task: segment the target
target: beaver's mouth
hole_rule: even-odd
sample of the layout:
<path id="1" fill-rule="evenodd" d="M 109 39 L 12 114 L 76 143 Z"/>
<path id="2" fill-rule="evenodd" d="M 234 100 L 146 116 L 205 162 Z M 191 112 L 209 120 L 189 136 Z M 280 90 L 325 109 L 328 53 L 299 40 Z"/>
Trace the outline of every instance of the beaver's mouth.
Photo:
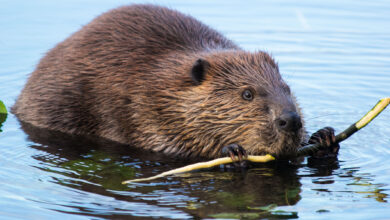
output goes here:
<path id="1" fill-rule="evenodd" d="M 276 144 L 279 146 L 275 147 L 278 149 L 276 155 L 274 156 L 283 157 L 291 157 L 295 155 L 300 147 L 301 147 L 302 141 L 302 131 L 298 131 L 296 132 L 282 133 L 279 138 Z"/>
<path id="2" fill-rule="evenodd" d="M 296 131 L 290 132 L 286 132 L 280 131 L 275 127 L 271 126 L 261 131 L 259 137 L 259 141 L 257 144 L 257 149 L 253 149 L 258 155 L 263 154 L 270 154 L 279 158 L 291 157 L 296 154 L 301 145 L 303 138 L 304 133 L 303 128 Z"/>
<path id="3" fill-rule="evenodd" d="M 242 136 L 236 143 L 244 147 L 248 154 L 255 155 L 261 155 L 270 154 L 279 158 L 286 157 L 291 157 L 296 154 L 301 145 L 303 139 L 304 129 L 302 128 L 295 131 L 287 132 L 281 131 L 277 129 L 275 125 L 271 123 L 266 123 L 268 124 L 263 124 L 256 129 L 256 132 L 251 133 L 250 135 Z"/>

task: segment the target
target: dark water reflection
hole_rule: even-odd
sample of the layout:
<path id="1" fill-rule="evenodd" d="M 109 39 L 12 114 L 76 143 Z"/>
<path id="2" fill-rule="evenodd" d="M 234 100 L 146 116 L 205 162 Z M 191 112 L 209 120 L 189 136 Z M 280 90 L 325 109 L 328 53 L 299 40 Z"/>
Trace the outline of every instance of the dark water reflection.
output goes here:
<path id="1" fill-rule="evenodd" d="M 35 144 L 28 146 L 40 152 L 31 156 L 40 163 L 35 167 L 43 171 L 51 177 L 49 182 L 81 192 L 81 198 L 71 201 L 46 200 L 42 198 L 33 202 L 54 205 L 52 209 L 64 213 L 107 218 L 122 218 L 127 216 L 176 218 L 180 219 L 191 218 L 223 217 L 252 218 L 299 218 L 299 212 L 279 209 L 283 207 L 294 207 L 302 198 L 302 178 L 311 178 L 313 186 L 311 190 L 318 196 L 337 193 L 342 194 L 358 193 L 382 203 L 386 203 L 388 195 L 381 188 L 384 184 L 373 184 L 373 177 L 368 174 L 359 174 L 359 168 L 350 168 L 340 169 L 338 161 L 310 160 L 303 164 L 296 165 L 285 162 L 274 162 L 266 164 L 252 164 L 248 170 L 234 170 L 221 167 L 164 178 L 150 182 L 126 185 L 121 184 L 123 180 L 152 176 L 165 171 L 183 166 L 196 161 L 185 161 L 150 152 L 143 151 L 132 147 L 95 137 L 75 136 L 38 128 L 22 123 L 22 127 L 28 136 Z M 358 190 L 331 189 L 335 181 L 348 182 L 347 185 Z M 316 210 L 318 214 L 331 212 L 325 208 Z M 299 173 L 298 169 L 305 170 Z M 94 198 L 97 193 L 98 198 Z"/>
<path id="2" fill-rule="evenodd" d="M 73 136 L 34 127 L 23 123 L 23 129 L 32 141 L 39 144 L 29 146 L 42 153 L 33 156 L 40 164 L 37 168 L 50 173 L 62 174 L 62 178 L 53 178 L 52 182 L 57 184 L 91 193 L 95 193 L 115 199 L 113 203 L 107 204 L 96 200 L 92 208 L 90 203 L 76 203 L 71 206 L 63 205 L 74 210 L 67 213 L 99 216 L 104 217 L 108 215 L 114 217 L 131 214 L 143 216 L 151 216 L 151 212 L 164 212 L 157 215 L 172 218 L 196 217 L 204 218 L 216 213 L 245 212 L 259 213 L 256 208 L 271 205 L 280 206 L 296 204 L 300 199 L 301 184 L 297 171 L 298 167 L 290 164 L 272 163 L 265 165 L 253 165 L 247 170 L 228 170 L 224 167 L 218 167 L 204 171 L 182 174 L 150 182 L 130 185 L 121 185 L 122 181 L 139 177 L 155 175 L 161 172 L 183 166 L 190 162 L 179 159 L 173 160 L 169 157 L 136 149 L 129 146 L 118 144 L 114 142 L 93 137 Z M 123 207 L 118 210 L 115 204 L 124 202 L 135 208 L 130 209 Z M 172 210 L 167 212 L 165 209 Z"/>
<path id="3" fill-rule="evenodd" d="M 94 137 L 78 137 L 20 125 L 13 114 L 9 114 L 0 129 L 0 219 L 43 219 L 156 218 L 193 219 L 213 217 L 248 218 L 358 219 L 389 219 L 390 167 L 388 162 L 390 158 L 390 112 L 388 108 L 371 124 L 341 144 L 339 160 L 326 162 L 306 160 L 300 165 L 277 163 L 254 165 L 249 170 L 227 170 L 222 167 L 163 178 L 150 182 L 122 186 L 121 181 L 134 178 L 151 176 L 192 162 L 143 151 Z M 282 75 L 297 96 L 304 113 L 307 129 L 311 132 L 328 125 L 340 131 L 356 121 L 381 98 L 390 96 L 390 4 L 386 1 L 304 1 L 294 2 L 282 0 L 270 1 L 211 1 L 186 1 L 164 0 L 157 2 L 190 14 L 217 29 L 248 51 L 265 50 L 272 53 L 279 64 Z M 27 78 L 39 60 L 48 50 L 101 13 L 117 6 L 142 1 L 47 1 L 43 0 L 29 1 L 16 0 L 3 2 L 0 17 L 0 98 L 8 107 L 12 106 Z"/>

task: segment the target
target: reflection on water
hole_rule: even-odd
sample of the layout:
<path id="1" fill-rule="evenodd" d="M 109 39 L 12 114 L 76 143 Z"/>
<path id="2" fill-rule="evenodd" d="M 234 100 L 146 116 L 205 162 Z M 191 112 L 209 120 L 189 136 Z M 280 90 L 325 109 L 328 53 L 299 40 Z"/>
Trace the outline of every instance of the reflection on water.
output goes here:
<path id="1" fill-rule="evenodd" d="M 213 217 L 218 218 L 274 218 L 335 219 L 343 218 L 356 219 L 388 219 L 390 180 L 390 151 L 389 126 L 390 112 L 388 108 L 368 126 L 341 144 L 339 161 L 326 161 L 305 160 L 301 165 L 281 163 L 257 164 L 246 170 L 227 170 L 221 167 L 164 178 L 149 182 L 130 185 L 121 185 L 122 180 L 151 176 L 193 162 L 142 151 L 95 137 L 77 137 L 19 124 L 11 113 L 1 127 L 0 142 L 0 218 L 43 219 L 66 219 L 144 217 L 184 219 Z M 190 1 L 162 0 L 159 4 L 166 5 L 192 15 L 220 31 L 246 49 L 252 51 L 260 49 L 271 52 L 279 63 L 282 74 L 298 98 L 304 113 L 308 130 L 312 132 L 330 124 L 339 132 L 358 119 L 376 103 L 378 99 L 390 95 L 390 28 L 390 4 L 385 1 L 307 1 L 293 2 L 282 0 L 264 2 L 252 1 Z M 3 31 L 0 35 L 0 98 L 9 108 L 13 104 L 29 74 L 46 51 L 104 11 L 129 2 L 125 1 L 68 1 L 54 2 L 39 0 L 35 1 L 3 1 L 0 22 Z"/>
<path id="2" fill-rule="evenodd" d="M 168 157 L 154 153 L 146 152 L 106 140 L 69 135 L 33 127 L 27 124 L 23 124 L 24 131 L 28 134 L 30 139 L 39 144 L 29 146 L 42 152 L 32 157 L 40 162 L 39 169 L 51 173 L 60 174 L 64 177 L 52 179 L 54 183 L 92 193 L 97 193 L 131 203 L 137 207 L 142 203 L 145 209 L 143 214 L 149 216 L 148 212 L 156 205 L 167 207 L 188 213 L 192 216 L 205 217 L 217 213 L 227 213 L 233 211 L 252 211 L 259 207 L 271 205 L 295 205 L 300 199 L 300 184 L 296 166 L 275 163 L 240 171 L 224 171 L 222 167 L 200 172 L 187 173 L 147 183 L 142 183 L 131 185 L 121 185 L 122 181 L 142 176 L 150 176 L 171 169 L 188 164 L 188 162 L 179 160 L 175 161 Z M 97 206 L 112 214 L 120 215 L 121 211 L 117 213 L 113 207 L 95 200 Z M 96 214 L 100 210 L 95 210 L 90 207 L 83 207 L 83 204 L 74 205 L 75 213 L 88 208 L 91 214 Z"/>
<path id="3" fill-rule="evenodd" d="M 149 216 L 152 210 L 159 216 L 174 218 L 194 217 L 198 218 L 213 217 L 229 218 L 234 217 L 243 218 L 282 217 L 297 218 L 300 212 L 280 210 L 285 206 L 293 206 L 301 200 L 301 177 L 311 177 L 314 184 L 327 185 L 334 183 L 334 175 L 348 179 L 348 185 L 358 186 L 355 191 L 339 191 L 343 193 L 353 193 L 366 194 L 369 198 L 373 197 L 380 202 L 385 202 L 387 195 L 380 190 L 378 185 L 370 184 L 370 179 L 361 175 L 355 175 L 358 169 L 341 169 L 334 173 L 339 168 L 338 161 L 309 160 L 307 165 L 294 165 L 287 163 L 252 164 L 250 169 L 244 170 L 226 170 L 223 166 L 207 170 L 181 174 L 149 182 L 122 186 L 121 182 L 125 180 L 149 176 L 182 166 L 187 165 L 189 161 L 175 160 L 166 156 L 144 151 L 128 146 L 95 137 L 74 136 L 35 127 L 22 123 L 22 128 L 36 144 L 29 146 L 41 152 L 32 157 L 40 162 L 37 168 L 49 173 L 61 174 L 60 178 L 53 178 L 51 182 L 60 185 L 90 193 L 97 193 L 113 199 L 108 205 L 105 201 L 94 201 L 92 207 L 90 202 L 75 201 L 72 206 L 55 203 L 51 205 L 64 206 L 71 209 L 67 213 L 99 216 L 103 217 L 107 215 L 114 217 L 131 214 L 139 216 Z M 311 189 L 319 194 L 333 193 L 337 192 L 319 186 Z M 309 169 L 309 174 L 298 174 L 299 167 Z M 126 206 L 118 210 L 116 204 L 120 205 L 126 202 Z M 327 212 L 321 209 L 317 212 Z M 48 201 L 35 201 L 45 203 Z"/>

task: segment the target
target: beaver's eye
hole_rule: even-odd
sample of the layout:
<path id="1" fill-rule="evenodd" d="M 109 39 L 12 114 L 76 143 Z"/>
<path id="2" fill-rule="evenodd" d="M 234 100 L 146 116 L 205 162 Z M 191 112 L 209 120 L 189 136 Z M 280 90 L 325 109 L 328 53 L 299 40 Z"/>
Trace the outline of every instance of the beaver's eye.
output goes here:
<path id="1" fill-rule="evenodd" d="M 242 94 L 242 98 L 245 100 L 250 101 L 253 99 L 253 94 L 251 90 L 249 89 L 245 89 Z"/>

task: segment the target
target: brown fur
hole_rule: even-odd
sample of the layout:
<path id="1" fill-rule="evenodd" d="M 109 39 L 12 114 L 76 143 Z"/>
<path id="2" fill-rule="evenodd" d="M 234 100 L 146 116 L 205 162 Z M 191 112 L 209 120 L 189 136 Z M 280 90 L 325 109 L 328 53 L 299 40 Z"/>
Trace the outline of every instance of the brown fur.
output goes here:
<path id="1" fill-rule="evenodd" d="M 170 154 L 185 156 L 218 157 L 223 146 L 234 143 L 242 145 L 249 154 L 273 153 L 283 155 L 293 151 L 301 145 L 304 129 L 291 134 L 280 132 L 276 129 L 274 119 L 286 109 L 299 112 L 295 99 L 290 93 L 289 88 L 280 76 L 277 64 L 267 53 L 261 52 L 250 53 L 243 50 L 217 32 L 191 17 L 166 8 L 149 5 L 133 5 L 115 9 L 100 16 L 51 50 L 41 61 L 31 76 L 13 108 L 13 112 L 22 120 L 36 126 L 76 134 L 89 134 L 101 136 L 115 141 Z M 201 83 L 196 83 L 191 77 L 191 69 L 199 57 L 207 62 L 205 78 Z M 241 94 L 245 88 L 249 88 L 255 92 L 253 101 L 242 100 Z"/>

